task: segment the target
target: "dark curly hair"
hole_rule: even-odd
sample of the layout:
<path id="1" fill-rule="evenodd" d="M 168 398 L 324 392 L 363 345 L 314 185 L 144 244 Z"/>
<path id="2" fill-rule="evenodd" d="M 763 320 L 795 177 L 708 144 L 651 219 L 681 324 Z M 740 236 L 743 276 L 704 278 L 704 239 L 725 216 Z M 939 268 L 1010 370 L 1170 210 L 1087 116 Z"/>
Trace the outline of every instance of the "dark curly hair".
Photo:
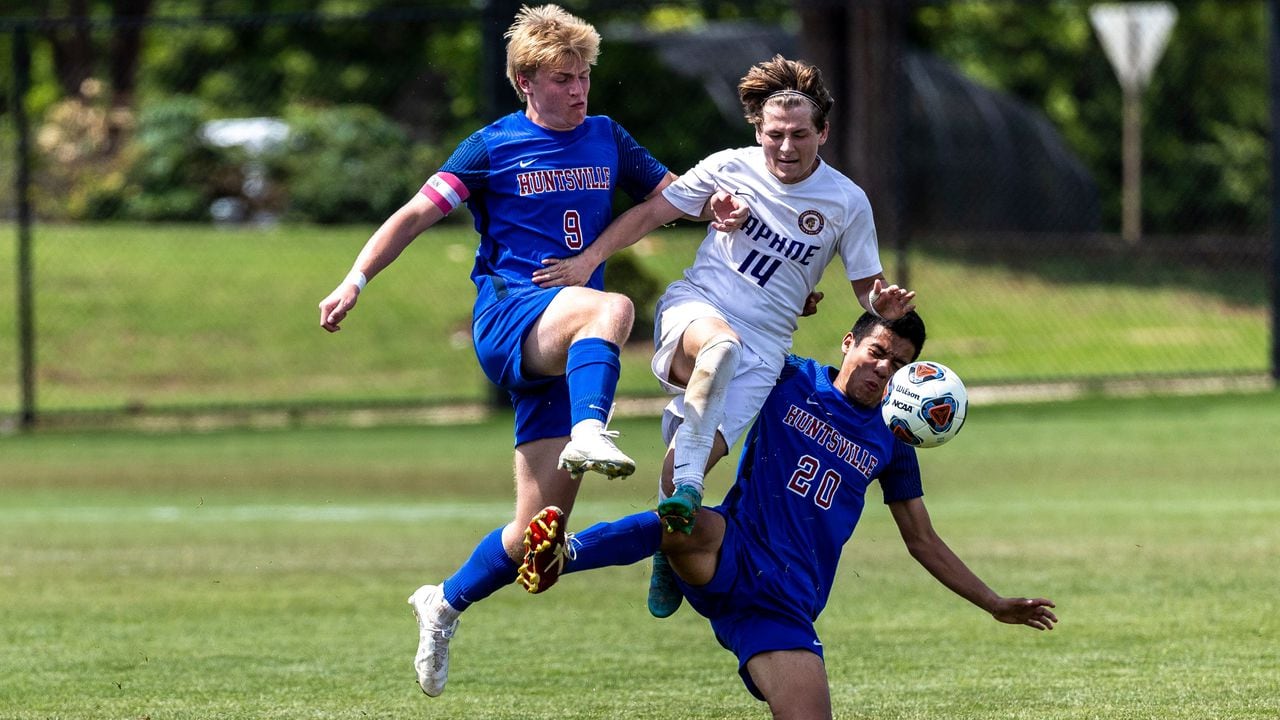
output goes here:
<path id="1" fill-rule="evenodd" d="M 887 320 L 867 312 L 863 313 L 854 324 L 851 331 L 855 341 L 859 343 L 871 333 L 875 327 L 880 326 L 885 328 L 899 337 L 908 341 L 914 346 L 915 350 L 912 361 L 918 359 L 925 343 L 926 337 L 926 329 L 923 319 L 913 310 L 895 320 Z"/>

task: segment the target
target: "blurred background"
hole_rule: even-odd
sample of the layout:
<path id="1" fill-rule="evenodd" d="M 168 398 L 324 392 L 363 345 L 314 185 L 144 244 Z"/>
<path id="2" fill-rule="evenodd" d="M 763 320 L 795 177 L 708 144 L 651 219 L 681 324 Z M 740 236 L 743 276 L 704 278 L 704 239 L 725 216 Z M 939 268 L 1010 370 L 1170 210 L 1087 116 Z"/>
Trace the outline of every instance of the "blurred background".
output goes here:
<path id="1" fill-rule="evenodd" d="M 477 238 L 464 208 L 427 233 L 369 286 L 339 335 L 320 331 L 316 304 L 341 280 L 364 241 L 477 127 L 520 106 L 504 76 L 503 33 L 520 5 L 509 0 L 292 2 L 288 0 L 7 0 L 0 16 L 0 421 L 6 429 L 126 423 L 159 427 L 380 421 L 489 412 L 502 404 L 477 367 L 468 338 L 472 290 L 468 276 Z M 823 157 L 868 190 L 888 278 L 917 291 L 931 338 L 924 355 L 954 367 L 977 395 L 1271 387 L 1277 374 L 1272 119 L 1275 110 L 1276 4 L 1257 0 L 1161 3 L 849 1 L 641 2 L 594 0 L 562 4 L 596 25 L 604 40 L 591 91 L 591 113 L 611 115 L 676 173 L 716 150 L 755 142 L 736 101 L 736 83 L 750 65 L 779 53 L 818 64 L 837 100 Z M 642 407 L 661 392 L 648 370 L 653 302 L 692 258 L 703 230 L 679 224 L 660 231 L 609 263 L 608 283 L 635 299 L 639 317 L 623 373 L 621 406 Z M 832 362 L 856 308 L 839 264 L 828 271 L 823 308 L 801 324 L 794 349 Z"/>

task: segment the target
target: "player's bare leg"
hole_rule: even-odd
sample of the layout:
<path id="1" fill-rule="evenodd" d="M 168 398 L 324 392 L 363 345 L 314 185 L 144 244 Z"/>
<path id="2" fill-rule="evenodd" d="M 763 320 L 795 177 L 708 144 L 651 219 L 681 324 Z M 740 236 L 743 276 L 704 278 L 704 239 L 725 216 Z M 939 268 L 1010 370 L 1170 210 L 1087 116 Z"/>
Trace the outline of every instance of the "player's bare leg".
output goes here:
<path id="1" fill-rule="evenodd" d="M 561 525 L 565 523 L 572 512 L 583 477 L 557 468 L 559 451 L 565 438 L 547 438 L 518 446 L 515 453 L 516 485 L 516 512 L 514 521 L 503 530 L 503 541 L 509 556 L 518 564 L 525 560 L 524 535 L 530 523 L 544 508 L 553 507 L 558 508 Z"/>
<path id="2" fill-rule="evenodd" d="M 634 319 L 634 306 L 626 296 L 580 287 L 566 287 L 560 291 L 535 324 L 523 346 L 526 373 L 551 376 L 565 374 L 568 380 L 575 421 L 569 439 L 559 457 L 558 468 L 574 473 L 597 472 L 611 478 L 627 477 L 634 472 L 635 462 L 613 443 L 617 433 L 607 430 L 607 424 L 611 413 L 619 366 L 618 353 L 629 335 Z"/>
<path id="3" fill-rule="evenodd" d="M 652 555 L 650 580 L 647 597 L 647 608 L 652 616 L 659 619 L 669 617 L 679 610 L 684 596 L 676 580 L 676 565 L 664 550 L 660 550 Z M 694 573 L 700 571 L 687 551 L 687 547 L 696 547 L 709 541 L 705 538 L 723 532 L 723 518 L 717 514 L 698 510 L 698 523 L 689 523 L 691 534 L 667 532 L 664 547 L 671 545 L 681 549 L 683 554 L 679 562 L 681 575 L 687 579 Z M 664 461 L 663 479 L 659 481 L 659 496 L 664 499 L 669 496 L 675 448 L 669 447 Z M 722 437 L 717 432 L 716 441 L 707 465 L 707 471 L 728 453 Z M 700 559 L 702 570 L 709 566 L 713 572 L 717 553 L 714 551 Z M 700 585 L 710 581 L 711 574 L 707 574 L 705 580 L 689 581 Z M 707 529 L 701 525 L 709 520 L 712 526 Z M 715 548 L 719 546 L 716 539 Z"/>
<path id="4" fill-rule="evenodd" d="M 568 537 L 567 522 L 582 481 L 581 475 L 558 469 L 557 450 L 564 438 L 550 438 L 520 445 L 516 453 L 516 473 L 517 491 L 516 520 L 504 530 L 503 539 L 509 555 L 520 564 L 516 581 L 532 593 L 539 593 L 549 588 L 557 579 L 566 559 L 564 546 Z"/>
<path id="5" fill-rule="evenodd" d="M 747 663 L 746 668 L 752 680 L 768 703 L 773 717 L 777 720 L 831 720 L 832 711 L 828 681 L 824 663 L 821 657 L 807 650 L 787 650 L 761 653 L 751 658 Z"/>

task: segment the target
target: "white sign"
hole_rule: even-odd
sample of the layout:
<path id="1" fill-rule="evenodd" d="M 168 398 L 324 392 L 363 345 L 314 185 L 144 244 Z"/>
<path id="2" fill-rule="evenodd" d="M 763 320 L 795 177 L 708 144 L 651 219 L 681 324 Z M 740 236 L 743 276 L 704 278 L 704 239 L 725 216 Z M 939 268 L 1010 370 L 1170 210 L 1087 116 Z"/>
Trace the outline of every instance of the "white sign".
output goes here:
<path id="1" fill-rule="evenodd" d="M 1171 31 L 1177 19 L 1177 10 L 1169 2 L 1135 2 L 1120 4 L 1100 4 L 1092 6 L 1089 12 L 1091 22 L 1124 90 L 1131 93 L 1145 88 L 1165 48 Z"/>
<path id="2" fill-rule="evenodd" d="M 289 133 L 289 126 L 281 119 L 266 117 L 240 118 L 207 121 L 202 127 L 202 135 L 206 141 L 217 147 L 243 147 L 250 155 L 256 155 L 287 140 Z"/>

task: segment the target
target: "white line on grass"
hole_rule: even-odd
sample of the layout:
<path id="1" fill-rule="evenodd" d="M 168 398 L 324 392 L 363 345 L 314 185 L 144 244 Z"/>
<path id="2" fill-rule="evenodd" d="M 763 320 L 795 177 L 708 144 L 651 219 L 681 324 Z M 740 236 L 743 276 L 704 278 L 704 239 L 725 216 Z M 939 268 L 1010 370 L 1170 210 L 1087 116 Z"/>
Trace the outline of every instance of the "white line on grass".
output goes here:
<path id="1" fill-rule="evenodd" d="M 429 520 L 470 520 L 500 523 L 510 518 L 511 501 L 446 501 L 415 504 L 314 504 L 206 505 L 188 506 L 167 505 L 149 506 L 89 506 L 0 509 L 0 522 L 57 523 L 156 523 L 315 522 L 348 523 L 379 521 L 414 523 Z M 575 517 L 616 517 L 644 509 L 617 503 L 579 503 Z"/>

